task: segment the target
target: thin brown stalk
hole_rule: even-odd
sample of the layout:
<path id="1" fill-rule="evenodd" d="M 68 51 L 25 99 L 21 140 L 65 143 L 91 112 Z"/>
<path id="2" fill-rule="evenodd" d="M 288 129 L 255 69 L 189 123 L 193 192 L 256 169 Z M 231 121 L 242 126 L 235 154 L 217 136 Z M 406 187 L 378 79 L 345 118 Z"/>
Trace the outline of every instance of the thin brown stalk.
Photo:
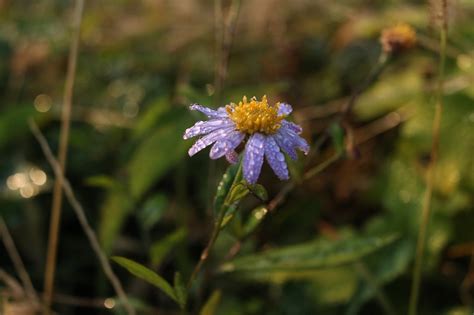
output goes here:
<path id="1" fill-rule="evenodd" d="M 443 94 L 444 72 L 446 55 L 447 29 L 447 19 L 446 15 L 447 7 L 447 0 L 442 0 L 442 17 L 443 21 L 441 26 L 440 35 L 439 70 L 437 83 L 435 107 L 432 129 L 432 143 L 430 155 L 430 161 L 427 168 L 426 187 L 422 202 L 421 219 L 418 237 L 415 260 L 413 271 L 413 277 L 409 301 L 409 315 L 416 315 L 417 313 L 419 296 L 421 284 L 421 273 L 426 240 L 431 212 L 431 207 L 433 190 L 435 179 L 435 170 L 438 158 L 441 128 L 441 124 L 443 104 Z"/>
<path id="2" fill-rule="evenodd" d="M 76 0 L 74 11 L 72 35 L 63 98 L 63 103 L 61 121 L 60 138 L 58 156 L 59 165 L 62 172 L 65 170 L 69 136 L 71 113 L 74 84 L 75 78 L 81 26 L 84 6 L 84 0 Z M 61 214 L 62 196 L 62 181 L 61 177 L 57 177 L 54 184 L 52 205 L 50 221 L 50 225 L 47 255 L 45 268 L 44 289 L 44 315 L 50 314 L 50 310 L 54 287 L 54 283 L 57 255 Z"/>
<path id="3" fill-rule="evenodd" d="M 216 106 L 220 104 L 222 95 L 223 86 L 227 76 L 228 66 L 230 58 L 230 54 L 236 31 L 236 28 L 241 5 L 241 0 L 234 0 L 232 1 L 226 17 L 224 18 L 222 10 L 222 0 L 215 0 L 216 42 L 216 57 L 217 59 L 215 81 L 215 100 Z"/>
<path id="4" fill-rule="evenodd" d="M 8 254 L 13 263 L 15 269 L 30 300 L 39 305 L 39 299 L 37 294 L 35 290 L 30 277 L 20 256 L 10 232 L 3 218 L 0 216 L 0 232 L 4 244 Z"/>
<path id="5" fill-rule="evenodd" d="M 113 271 L 110 263 L 106 255 L 101 247 L 95 232 L 90 225 L 86 216 L 84 209 L 77 199 L 68 180 L 64 176 L 64 174 L 59 163 L 55 158 L 45 138 L 34 121 L 30 120 L 29 123 L 31 131 L 38 142 L 45 156 L 52 168 L 56 178 L 57 179 L 61 178 L 62 188 L 66 198 L 75 212 L 81 226 L 88 239 L 90 244 L 96 255 L 105 274 L 118 296 L 122 304 L 129 315 L 136 315 L 134 308 L 131 305 L 120 281 Z"/>
<path id="6" fill-rule="evenodd" d="M 0 281 L 4 283 L 4 284 L 9 290 L 9 292 L 5 295 L 19 297 L 23 297 L 25 294 L 24 289 L 17 280 L 13 276 L 9 275 L 6 271 L 1 268 L 0 269 Z M 0 311 L 2 306 L 0 302 Z M 3 291 L 1 295 L 5 294 Z"/>

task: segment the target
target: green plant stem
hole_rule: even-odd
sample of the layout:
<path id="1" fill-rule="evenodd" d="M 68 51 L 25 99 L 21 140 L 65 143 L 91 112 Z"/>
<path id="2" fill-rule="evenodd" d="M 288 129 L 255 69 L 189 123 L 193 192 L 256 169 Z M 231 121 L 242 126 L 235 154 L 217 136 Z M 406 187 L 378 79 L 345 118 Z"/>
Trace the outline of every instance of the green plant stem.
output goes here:
<path id="1" fill-rule="evenodd" d="M 210 238 L 206 246 L 200 256 L 200 258 L 193 271 L 189 279 L 187 286 L 188 290 L 190 289 L 197 275 L 208 258 L 211 251 L 220 233 L 222 224 L 228 209 L 230 206 L 228 199 L 230 194 L 228 193 L 225 200 L 223 204 L 219 210 L 219 214 L 217 218 L 214 223 L 214 227 Z M 232 188 L 236 183 L 237 179 L 240 177 L 242 170 L 242 164 L 240 164 L 231 186 Z"/>
<path id="2" fill-rule="evenodd" d="M 429 164 L 427 169 L 426 188 L 423 198 L 421 219 L 421 223 L 418 236 L 414 269 L 409 304 L 409 315 L 416 315 L 418 303 L 421 280 L 421 271 L 423 262 L 423 258 L 430 216 L 433 187 L 435 178 L 435 167 L 437 162 L 440 137 L 440 132 L 443 103 L 443 88 L 446 48 L 447 32 L 444 26 L 440 32 L 440 50 L 439 73 L 436 92 L 436 100 L 432 131 L 432 144 Z"/>

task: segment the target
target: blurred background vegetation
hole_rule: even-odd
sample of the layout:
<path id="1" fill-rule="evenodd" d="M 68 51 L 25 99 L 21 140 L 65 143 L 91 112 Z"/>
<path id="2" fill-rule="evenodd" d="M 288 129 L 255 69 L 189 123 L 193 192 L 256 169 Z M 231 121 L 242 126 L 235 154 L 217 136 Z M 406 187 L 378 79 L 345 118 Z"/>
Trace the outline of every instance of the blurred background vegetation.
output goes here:
<path id="1" fill-rule="evenodd" d="M 319 151 L 290 165 L 294 187 L 274 211 L 261 210 L 258 198 L 248 197 L 241 204 L 233 224 L 226 226 L 190 295 L 189 309 L 195 314 L 206 304 L 203 314 L 406 314 L 430 147 L 438 57 L 436 9 L 426 1 L 348 0 L 343 1 L 307 0 L 258 0 L 222 1 L 221 26 L 216 21 L 215 2 L 208 0 L 86 1 L 82 24 L 66 173 L 108 256 L 124 256 L 144 264 L 172 283 L 175 270 L 188 278 L 212 230 L 212 199 L 228 162 L 209 160 L 206 152 L 189 159 L 186 153 L 192 142 L 182 140 L 183 131 L 203 116 L 186 109 L 191 102 L 213 107 L 237 101 L 244 95 L 261 97 L 265 93 L 272 102 L 284 101 L 294 105 L 293 120 L 303 126 L 303 136 Z M 10 231 L 37 291 L 42 293 L 54 175 L 29 128 L 27 120 L 34 117 L 55 153 L 58 148 L 62 98 L 70 43 L 73 0 L 0 0 L 0 213 Z M 422 280 L 420 314 L 472 314 L 474 307 L 474 163 L 474 0 L 450 1 L 446 78 L 441 140 Z M 123 312 L 69 204 L 64 201 L 56 272 L 54 308 L 60 314 L 119 314 Z M 417 47 L 393 56 L 373 82 L 360 95 L 342 126 L 337 118 L 351 94 L 358 90 L 377 64 L 381 50 L 379 39 L 382 30 L 399 22 L 410 23 L 417 32 Z M 176 305 L 163 293 L 114 264 L 114 268 L 139 314 L 180 314 Z M 272 200 L 285 186 L 265 166 L 260 181 Z M 308 181 L 300 182 L 304 170 L 327 160 L 339 149 L 345 155 Z M 18 277 L 3 245 L 0 249 L 0 267 L 7 275 Z M 5 304 L 20 302 L 2 277 L 0 291 Z"/>

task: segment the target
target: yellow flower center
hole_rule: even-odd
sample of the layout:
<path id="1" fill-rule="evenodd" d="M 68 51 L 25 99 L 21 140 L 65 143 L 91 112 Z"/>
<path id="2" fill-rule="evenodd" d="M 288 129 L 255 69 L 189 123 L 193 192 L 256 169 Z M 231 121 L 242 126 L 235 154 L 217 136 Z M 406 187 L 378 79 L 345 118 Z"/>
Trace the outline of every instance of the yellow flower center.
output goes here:
<path id="1" fill-rule="evenodd" d="M 275 134 L 281 126 L 281 121 L 286 117 L 283 115 L 279 116 L 278 114 L 279 102 L 274 107 L 268 104 L 266 96 L 263 96 L 261 101 L 257 101 L 255 97 L 251 98 L 250 103 L 244 95 L 242 102 L 241 100 L 237 105 L 233 103 L 225 107 L 229 116 L 235 124 L 237 129 L 241 132 L 249 134 L 252 134 L 257 132 L 267 134 Z"/>

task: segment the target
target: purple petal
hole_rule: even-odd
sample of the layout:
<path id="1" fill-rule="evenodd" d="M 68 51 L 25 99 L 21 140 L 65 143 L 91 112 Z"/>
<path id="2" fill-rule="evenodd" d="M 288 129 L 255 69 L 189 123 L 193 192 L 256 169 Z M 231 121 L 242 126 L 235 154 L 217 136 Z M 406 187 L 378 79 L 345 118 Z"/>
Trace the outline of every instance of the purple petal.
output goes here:
<path id="1" fill-rule="evenodd" d="M 197 140 L 194 145 L 190 148 L 188 152 L 189 156 L 193 156 L 194 155 L 200 151 L 218 140 L 226 138 L 230 133 L 234 131 L 233 127 L 231 128 L 225 128 L 216 130 Z"/>
<path id="2" fill-rule="evenodd" d="M 246 145 L 244 154 L 243 163 L 243 175 L 246 181 L 250 184 L 255 184 L 260 174 L 262 165 L 263 164 L 264 148 L 266 137 L 259 133 L 254 133 L 249 139 Z"/>
<path id="3" fill-rule="evenodd" d="M 186 130 L 183 136 L 183 139 L 188 139 L 196 136 L 201 135 L 207 134 L 213 131 L 218 129 L 230 127 L 235 124 L 229 119 L 213 119 L 208 121 L 199 121 L 194 125 Z"/>
<path id="4" fill-rule="evenodd" d="M 271 167 L 275 173 L 281 180 L 285 180 L 289 179 L 289 174 L 285 158 L 278 145 L 272 136 L 268 136 L 265 145 L 265 153 L 266 159 L 268 163 Z"/>
<path id="5" fill-rule="evenodd" d="M 292 122 L 286 120 L 282 120 L 281 124 L 286 127 L 288 128 L 297 134 L 301 134 L 302 132 L 302 128 L 298 125 Z"/>
<path id="6" fill-rule="evenodd" d="M 279 106 L 278 111 L 278 115 L 281 116 L 285 116 L 289 115 L 292 111 L 292 106 L 286 103 L 280 103 Z"/>
<path id="7" fill-rule="evenodd" d="M 296 160 L 297 158 L 297 154 L 294 146 L 291 140 L 286 137 L 283 133 L 277 132 L 273 137 L 279 146 L 285 153 L 289 155 L 292 160 Z"/>
<path id="8" fill-rule="evenodd" d="M 301 137 L 288 126 L 283 124 L 282 125 L 276 134 L 273 136 L 277 143 L 281 148 L 285 152 L 294 160 L 297 158 L 296 149 L 300 149 L 302 151 L 307 155 L 309 151 L 309 146 L 305 139 Z"/>
<path id="9" fill-rule="evenodd" d="M 221 107 L 216 110 L 211 109 L 198 104 L 194 104 L 189 107 L 191 111 L 192 110 L 196 110 L 199 111 L 204 114 L 210 118 L 224 118 L 228 116 L 226 111 L 224 107 Z"/>
<path id="10" fill-rule="evenodd" d="M 235 150 L 231 150 L 227 152 L 225 156 L 227 160 L 230 164 L 236 164 L 238 161 L 238 155 L 236 151 Z"/>
<path id="11" fill-rule="evenodd" d="M 242 142 L 246 135 L 238 131 L 234 131 L 225 138 L 218 140 L 213 146 L 210 151 L 210 158 L 213 159 L 218 159 L 228 153 L 226 152 L 232 151 Z"/>

